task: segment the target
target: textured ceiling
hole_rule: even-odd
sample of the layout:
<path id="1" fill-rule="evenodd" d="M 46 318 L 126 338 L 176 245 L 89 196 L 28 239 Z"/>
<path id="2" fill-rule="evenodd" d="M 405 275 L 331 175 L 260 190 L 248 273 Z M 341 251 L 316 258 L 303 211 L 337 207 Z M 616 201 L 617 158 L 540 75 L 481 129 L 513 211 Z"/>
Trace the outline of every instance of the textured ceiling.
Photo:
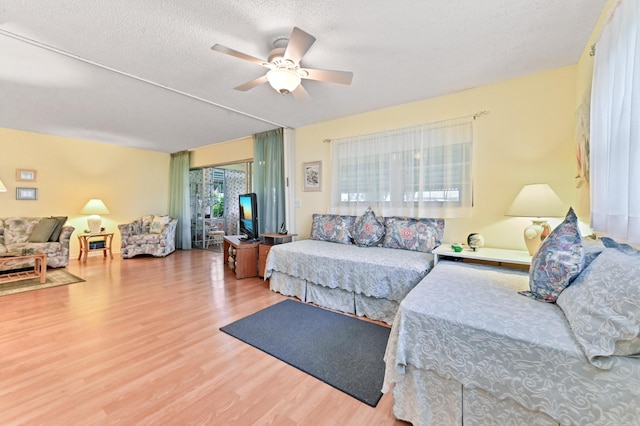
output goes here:
<path id="1" fill-rule="evenodd" d="M 298 127 L 575 64 L 596 22 L 606 0 L 454 0 L 446 1 L 330 0 L 317 2 L 288 0 L 221 1 L 97 0 L 82 2 L 75 0 L 43 1 L 3 0 L 0 6 L 0 127 L 4 127 L 172 153 L 243 137 L 278 127 Z M 266 68 L 209 50 L 217 43 L 265 60 L 275 39 L 288 36 L 295 25 L 318 39 L 301 61 L 303 67 L 351 71 L 355 74 L 351 87 L 306 80 L 302 81 L 312 101 L 299 103 L 290 95 L 282 96 L 265 84 L 243 93 L 232 88 L 265 74 Z"/>

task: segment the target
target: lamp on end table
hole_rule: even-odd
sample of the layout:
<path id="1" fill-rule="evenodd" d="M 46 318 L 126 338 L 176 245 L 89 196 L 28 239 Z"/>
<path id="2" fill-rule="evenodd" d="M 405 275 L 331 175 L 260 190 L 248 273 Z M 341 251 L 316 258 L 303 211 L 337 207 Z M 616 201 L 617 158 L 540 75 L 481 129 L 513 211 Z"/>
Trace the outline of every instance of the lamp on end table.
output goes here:
<path id="1" fill-rule="evenodd" d="M 87 223 L 92 235 L 100 233 L 102 219 L 101 219 L 100 215 L 110 214 L 110 212 L 102 200 L 98 199 L 90 199 L 85 205 L 79 214 L 85 214 L 90 215 L 87 219 Z"/>
<path id="2" fill-rule="evenodd" d="M 524 231 L 524 238 L 527 249 L 532 257 L 538 249 L 544 239 L 550 234 L 551 230 L 546 218 L 555 217 L 563 217 L 566 213 L 566 209 L 562 202 L 557 195 L 548 184 L 528 184 L 523 187 L 516 197 L 506 213 L 507 216 L 526 217 L 534 218 L 531 225 L 527 226 Z"/>

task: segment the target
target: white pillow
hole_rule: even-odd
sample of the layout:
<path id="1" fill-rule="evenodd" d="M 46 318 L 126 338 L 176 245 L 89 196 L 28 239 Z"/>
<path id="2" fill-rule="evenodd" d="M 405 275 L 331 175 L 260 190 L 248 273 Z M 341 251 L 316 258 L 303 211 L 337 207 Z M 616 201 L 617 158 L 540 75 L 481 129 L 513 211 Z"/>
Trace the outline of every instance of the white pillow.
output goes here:
<path id="1" fill-rule="evenodd" d="M 169 221 L 169 216 L 154 216 L 153 220 L 151 223 L 149 233 L 156 234 L 162 233 L 161 232 L 164 227 Z"/>
<path id="2" fill-rule="evenodd" d="M 605 248 L 600 254 L 557 298 L 557 305 L 563 310 L 577 341 L 583 349 L 591 364 L 602 369 L 610 369 L 613 365 L 612 356 L 627 356 L 640 354 L 640 278 L 640 263 L 637 257 L 628 255 L 614 248 Z"/>

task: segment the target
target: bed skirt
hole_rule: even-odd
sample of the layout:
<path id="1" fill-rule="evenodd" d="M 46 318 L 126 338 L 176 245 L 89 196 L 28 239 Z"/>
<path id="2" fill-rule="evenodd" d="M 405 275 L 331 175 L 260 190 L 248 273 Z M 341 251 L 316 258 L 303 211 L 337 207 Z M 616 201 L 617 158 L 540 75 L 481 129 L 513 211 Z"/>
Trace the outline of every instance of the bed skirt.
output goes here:
<path id="1" fill-rule="evenodd" d="M 337 288 L 329 288 L 273 270 L 269 280 L 271 290 L 287 296 L 293 296 L 303 301 L 347 313 L 357 315 L 384 322 L 391 325 L 399 306 L 398 302 L 382 298 L 376 298 Z"/>

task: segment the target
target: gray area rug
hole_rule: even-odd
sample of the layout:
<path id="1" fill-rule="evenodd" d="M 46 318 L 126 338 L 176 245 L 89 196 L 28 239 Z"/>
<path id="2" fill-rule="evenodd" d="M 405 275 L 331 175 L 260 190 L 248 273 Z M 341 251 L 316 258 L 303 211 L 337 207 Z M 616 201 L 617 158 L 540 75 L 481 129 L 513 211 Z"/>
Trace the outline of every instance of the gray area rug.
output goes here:
<path id="1" fill-rule="evenodd" d="M 221 328 L 220 330 L 273 356 L 373 407 L 377 405 L 382 395 L 381 390 L 383 382 L 385 366 L 383 358 L 390 331 L 385 327 L 303 303 L 288 299 Z"/>
<path id="2" fill-rule="evenodd" d="M 51 269 L 47 271 L 46 278 L 46 283 L 42 284 L 39 278 L 35 278 L 26 280 L 0 284 L 0 296 L 8 295 L 18 293 L 69 284 L 80 282 L 84 282 L 85 280 L 70 273 L 64 269 Z"/>

